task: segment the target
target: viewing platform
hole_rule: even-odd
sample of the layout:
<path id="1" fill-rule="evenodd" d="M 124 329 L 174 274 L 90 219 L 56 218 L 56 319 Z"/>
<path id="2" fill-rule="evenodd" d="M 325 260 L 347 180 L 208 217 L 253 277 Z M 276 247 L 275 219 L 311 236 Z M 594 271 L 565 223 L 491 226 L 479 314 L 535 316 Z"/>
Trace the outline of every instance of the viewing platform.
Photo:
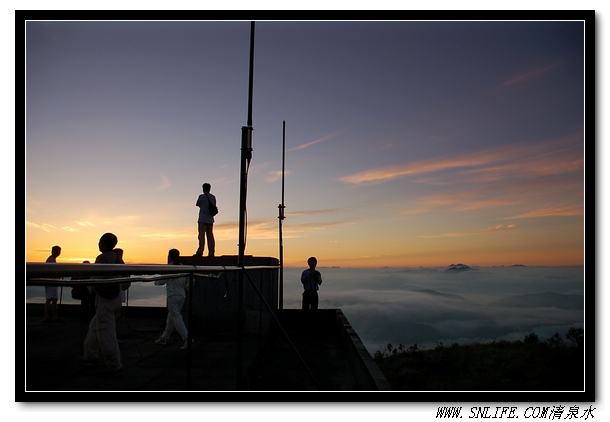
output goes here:
<path id="1" fill-rule="evenodd" d="M 117 336 L 119 340 L 124 374 L 119 377 L 108 376 L 104 364 L 88 367 L 74 363 L 82 355 L 84 339 L 89 325 L 81 322 L 79 305 L 60 305 L 61 322 L 42 322 L 43 304 L 27 304 L 25 392 L 148 391 L 214 391 L 221 392 L 240 391 L 237 386 L 237 335 L 229 333 L 205 334 L 195 337 L 190 350 L 181 350 L 182 340 L 175 332 L 165 347 L 154 343 L 165 327 L 166 308 L 123 307 L 124 317 L 118 323 Z M 245 379 L 246 391 L 376 391 L 391 390 L 388 383 L 341 311 L 337 309 L 320 309 L 315 320 L 304 320 L 301 310 L 284 310 L 282 321 L 287 337 L 277 329 L 270 334 L 260 335 L 248 333 L 243 334 Z"/>
<path id="2" fill-rule="evenodd" d="M 167 309 L 163 307 L 123 306 L 117 329 L 123 369 L 122 376 L 109 376 L 104 364 L 83 367 L 75 362 L 83 356 L 83 344 L 89 325 L 81 321 L 79 304 L 59 304 L 59 315 L 63 322 L 43 322 L 43 303 L 26 303 L 26 341 L 25 378 L 24 400 L 20 400 L 21 393 L 17 391 L 17 401 L 44 401 L 47 392 L 161 392 L 200 391 L 225 393 L 242 391 L 263 392 L 317 391 L 332 392 L 367 391 L 391 391 L 389 384 L 340 309 L 323 309 L 310 313 L 295 309 L 278 309 L 278 268 L 275 258 L 247 257 L 245 269 L 234 268 L 233 257 L 180 257 L 185 266 L 156 265 L 117 265 L 27 264 L 29 286 L 55 282 L 40 277 L 43 271 L 51 270 L 49 277 L 85 271 L 100 277 L 100 270 L 107 274 L 115 270 L 124 278 L 126 274 L 145 274 L 166 273 L 171 270 L 192 274 L 193 289 L 183 309 L 183 315 L 194 341 L 189 348 L 182 350 L 183 341 L 175 332 L 164 347 L 155 343 L 165 328 Z M 101 278 L 76 281 L 84 283 L 109 282 Z M 239 300 L 238 281 L 241 277 L 243 298 Z M 154 394 L 142 400 L 158 400 Z M 192 396 L 181 396 L 180 400 L 189 401 Z M 71 393 L 60 400 L 70 401 Z"/>

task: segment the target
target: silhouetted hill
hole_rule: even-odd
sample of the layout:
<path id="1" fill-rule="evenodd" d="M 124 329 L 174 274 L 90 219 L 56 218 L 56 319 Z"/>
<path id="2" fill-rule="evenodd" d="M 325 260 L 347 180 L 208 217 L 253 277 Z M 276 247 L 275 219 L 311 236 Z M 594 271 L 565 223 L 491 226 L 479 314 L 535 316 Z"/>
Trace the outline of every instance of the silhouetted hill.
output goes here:
<path id="1" fill-rule="evenodd" d="M 445 271 L 460 271 L 477 270 L 473 268 L 472 268 L 467 265 L 459 263 L 457 264 L 451 264 Z"/>

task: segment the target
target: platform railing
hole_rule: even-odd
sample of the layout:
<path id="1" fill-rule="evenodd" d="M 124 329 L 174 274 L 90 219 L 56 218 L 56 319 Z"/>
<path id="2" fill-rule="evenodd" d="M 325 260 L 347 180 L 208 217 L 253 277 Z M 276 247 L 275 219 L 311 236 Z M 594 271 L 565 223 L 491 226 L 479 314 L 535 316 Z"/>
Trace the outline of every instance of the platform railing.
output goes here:
<path id="1" fill-rule="evenodd" d="M 53 263 L 26 263 L 26 286 L 62 286 L 72 287 L 78 284 L 93 285 L 111 283 L 138 282 L 153 282 L 157 280 L 188 276 L 189 284 L 189 290 L 193 292 L 193 284 L 195 277 L 199 278 L 216 279 L 221 277 L 220 273 L 230 271 L 240 271 L 251 284 L 263 306 L 270 314 L 282 333 L 286 337 L 297 356 L 318 388 L 319 384 L 315 379 L 278 319 L 274 308 L 267 302 L 250 276 L 247 270 L 268 269 L 279 269 L 279 266 L 253 266 L 243 267 L 235 266 L 153 265 L 103 264 L 93 265 Z M 186 386 L 187 391 L 191 389 L 191 374 L 192 352 L 191 344 L 192 298 L 189 294 L 188 319 L 187 375 Z M 238 360 L 237 364 L 238 372 L 236 381 L 238 388 L 245 385 L 244 378 L 243 363 L 240 358 L 243 354 L 238 350 Z M 238 312 L 238 321 L 242 320 L 244 310 L 240 308 Z M 238 339 L 238 348 L 243 347 L 241 339 Z M 239 336 L 244 335 L 239 329 Z"/>
<path id="2" fill-rule="evenodd" d="M 249 266 L 245 267 L 229 266 L 158 265 L 101 264 L 95 265 L 78 263 L 73 264 L 57 263 L 28 263 L 26 265 L 26 285 L 30 286 L 63 285 L 72 285 L 76 282 L 84 281 L 88 284 L 95 284 L 113 282 L 117 282 L 116 278 L 109 281 L 108 276 L 127 276 L 127 281 L 151 281 L 153 278 L 141 276 L 170 275 L 174 277 L 178 274 L 186 275 L 193 274 L 199 276 L 206 277 L 222 271 L 232 271 L 262 269 L 278 269 L 280 266 Z M 89 277 L 85 280 L 59 280 L 63 277 Z M 101 276 L 97 280 L 95 276 Z"/>

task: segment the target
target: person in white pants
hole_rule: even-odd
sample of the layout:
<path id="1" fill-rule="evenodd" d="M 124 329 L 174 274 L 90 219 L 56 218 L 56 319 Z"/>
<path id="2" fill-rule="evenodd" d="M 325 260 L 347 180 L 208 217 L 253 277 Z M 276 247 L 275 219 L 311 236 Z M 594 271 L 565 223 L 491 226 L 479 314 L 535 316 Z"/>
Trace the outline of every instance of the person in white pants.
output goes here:
<path id="1" fill-rule="evenodd" d="M 160 338 L 154 342 L 161 345 L 166 345 L 168 340 L 175 329 L 184 341 L 184 345 L 180 348 L 185 350 L 188 346 L 188 331 L 181 314 L 182 307 L 186 298 L 186 293 L 185 289 L 187 285 L 187 277 L 179 277 L 179 278 L 160 280 L 155 281 L 154 285 L 166 285 L 168 314 L 165 329 Z M 179 258 L 180 252 L 176 249 L 170 249 L 168 256 L 168 265 L 181 265 Z"/>
<path id="2" fill-rule="evenodd" d="M 118 342 L 116 336 L 116 320 L 120 314 L 122 306 L 119 294 L 120 288 L 120 283 L 104 283 L 95 286 L 96 297 L 95 301 L 96 313 L 90 323 L 88 332 L 84 342 L 84 358 L 77 360 L 84 365 L 95 365 L 100 354 L 112 375 L 122 375 L 123 370 Z M 98 246 L 101 253 L 95 260 L 95 264 L 124 264 L 121 258 L 113 251 L 118 241 L 117 237 L 111 233 L 106 233 L 100 239 Z"/>

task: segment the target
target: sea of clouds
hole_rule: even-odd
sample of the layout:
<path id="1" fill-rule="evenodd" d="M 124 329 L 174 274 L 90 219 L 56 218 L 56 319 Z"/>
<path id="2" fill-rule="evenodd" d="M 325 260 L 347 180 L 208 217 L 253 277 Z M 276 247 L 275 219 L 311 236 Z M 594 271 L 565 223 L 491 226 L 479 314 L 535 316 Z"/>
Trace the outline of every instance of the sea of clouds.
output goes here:
<path id="1" fill-rule="evenodd" d="M 550 267 L 512 266 L 508 267 L 475 267 L 461 271 L 444 268 L 382 268 L 378 269 L 318 268 L 324 280 L 319 292 L 321 308 L 336 308 L 341 309 L 371 354 L 389 344 L 431 348 L 439 344 L 485 342 L 503 339 L 510 340 L 521 340 L 530 333 L 535 333 L 542 341 L 557 333 L 563 335 L 571 327 L 585 328 L 585 291 L 584 266 Z M 129 306 L 165 306 L 165 287 L 134 283 L 130 290 Z M 304 268 L 284 268 L 284 309 L 300 308 L 302 288 L 299 277 Z M 44 302 L 44 287 L 26 287 L 27 302 Z M 63 288 L 62 299 L 65 303 L 76 303 L 70 296 L 70 288 Z M 593 291 L 591 287 L 590 303 L 592 308 Z"/>

